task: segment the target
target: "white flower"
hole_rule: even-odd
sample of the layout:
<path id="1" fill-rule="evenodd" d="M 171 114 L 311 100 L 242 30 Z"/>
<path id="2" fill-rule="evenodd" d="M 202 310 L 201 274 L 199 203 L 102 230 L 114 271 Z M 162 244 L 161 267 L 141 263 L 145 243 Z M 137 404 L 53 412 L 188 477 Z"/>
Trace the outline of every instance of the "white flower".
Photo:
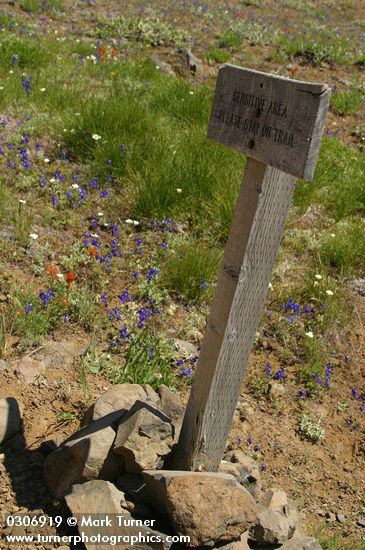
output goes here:
<path id="1" fill-rule="evenodd" d="M 334 294 L 332 290 L 326 290 L 326 294 L 330 296 L 333 296 Z"/>
<path id="2" fill-rule="evenodd" d="M 77 112 L 76 114 L 75 112 L 75 116 L 81 116 L 81 113 Z"/>
<path id="3" fill-rule="evenodd" d="M 10 70 L 9 73 L 12 74 L 13 74 L 13 70 Z"/>
<path id="4" fill-rule="evenodd" d="M 307 332 L 305 333 L 309 338 L 313 338 L 314 336 L 312 331 Z"/>
<path id="5" fill-rule="evenodd" d="M 315 278 L 318 280 L 321 280 L 322 279 L 322 275 L 318 274 L 315 274 Z"/>
<path id="6" fill-rule="evenodd" d="M 96 141 L 102 138 L 101 137 L 101 136 L 97 134 L 92 134 L 92 139 L 94 139 Z"/>
<path id="7" fill-rule="evenodd" d="M 57 273 L 56 276 L 58 279 L 62 280 L 64 277 L 65 276 L 61 273 Z"/>
<path id="8" fill-rule="evenodd" d="M 0 90 L 3 90 L 5 88 L 2 86 L 1 85 Z"/>
<path id="9" fill-rule="evenodd" d="M 176 189 L 177 193 L 181 193 L 182 191 L 182 189 L 180 188 L 178 188 Z"/>
<path id="10" fill-rule="evenodd" d="M 45 158 L 44 161 L 45 163 L 49 163 L 51 161 L 47 158 Z"/>
<path id="11" fill-rule="evenodd" d="M 55 178 L 51 178 L 50 181 L 52 183 L 53 183 L 57 180 Z"/>
<path id="12" fill-rule="evenodd" d="M 74 183 L 70 186 L 74 189 L 78 189 L 79 187 L 80 186 L 76 183 Z"/>
<path id="13" fill-rule="evenodd" d="M 41 88 L 40 90 L 41 92 L 45 92 L 46 90 L 46 88 Z"/>
<path id="14" fill-rule="evenodd" d="M 273 286 L 271 282 L 269 282 L 268 288 L 271 290 L 273 290 Z"/>
<path id="15" fill-rule="evenodd" d="M 336 234 L 332 233 L 330 235 L 332 238 L 336 237 Z"/>
<path id="16" fill-rule="evenodd" d="M 193 91 L 189 91 L 190 96 L 191 95 L 194 95 L 194 92 Z"/>
<path id="17" fill-rule="evenodd" d="M 26 200 L 20 199 L 19 198 L 19 203 L 24 204 L 26 204 Z"/>
<path id="18" fill-rule="evenodd" d="M 101 217 L 104 215 L 103 212 L 98 212 L 98 216 Z"/>
<path id="19" fill-rule="evenodd" d="M 139 221 L 133 220 L 133 224 L 134 226 L 138 226 L 139 225 Z"/>
<path id="20" fill-rule="evenodd" d="M 38 239 L 38 235 L 34 233 L 31 233 L 29 236 L 31 239 L 36 240 Z"/>

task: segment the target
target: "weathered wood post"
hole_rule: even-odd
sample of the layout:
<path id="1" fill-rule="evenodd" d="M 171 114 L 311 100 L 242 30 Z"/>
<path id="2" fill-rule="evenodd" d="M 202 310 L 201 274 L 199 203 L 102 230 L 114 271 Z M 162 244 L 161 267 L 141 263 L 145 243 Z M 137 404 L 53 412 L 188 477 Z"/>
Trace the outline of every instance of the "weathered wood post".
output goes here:
<path id="1" fill-rule="evenodd" d="M 331 92 L 326 84 L 306 83 L 225 64 L 219 72 L 207 135 L 211 139 L 247 155 L 248 160 L 208 322 L 196 373 L 193 382 L 173 465 L 174 469 L 217 471 L 219 466 L 230 429 L 248 359 L 254 340 L 295 185 L 297 177 L 312 180 Z"/>

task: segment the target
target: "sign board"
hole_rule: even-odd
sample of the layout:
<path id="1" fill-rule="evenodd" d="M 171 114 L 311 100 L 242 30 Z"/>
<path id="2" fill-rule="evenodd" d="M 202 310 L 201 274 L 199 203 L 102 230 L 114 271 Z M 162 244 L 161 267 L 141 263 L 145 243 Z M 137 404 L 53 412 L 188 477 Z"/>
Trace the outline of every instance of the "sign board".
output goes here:
<path id="1" fill-rule="evenodd" d="M 313 176 L 331 92 L 327 85 L 301 82 L 242 68 L 226 65 L 219 72 L 208 132 L 209 138 L 245 154 L 249 157 L 239 195 L 215 293 L 177 447 L 173 459 L 174 469 L 217 471 L 221 460 L 231 426 L 243 379 L 259 322 L 297 177 L 310 180 Z"/>
<path id="2" fill-rule="evenodd" d="M 230 65 L 224 65 L 219 72 L 208 130 L 207 137 L 259 161 L 306 180 L 312 179 L 330 97 L 331 91 L 326 84 L 307 83 Z"/>

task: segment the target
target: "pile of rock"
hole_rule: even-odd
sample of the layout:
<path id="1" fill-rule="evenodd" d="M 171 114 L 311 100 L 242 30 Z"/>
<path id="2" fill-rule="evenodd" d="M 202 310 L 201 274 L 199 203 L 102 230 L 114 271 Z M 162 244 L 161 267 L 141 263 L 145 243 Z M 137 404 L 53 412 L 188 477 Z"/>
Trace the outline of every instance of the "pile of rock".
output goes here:
<path id="1" fill-rule="evenodd" d="M 72 515 L 105 517 L 114 518 L 104 522 L 91 522 L 78 528 L 88 536 L 95 535 L 138 537 L 132 546 L 125 541 L 120 547 L 147 549 L 221 547 L 227 550 L 248 550 L 256 547 L 287 550 L 320 550 L 320 546 L 312 537 L 305 537 L 298 534 L 299 515 L 284 492 L 278 489 L 264 490 L 256 462 L 239 450 L 227 454 L 218 473 L 174 471 L 170 469 L 172 452 L 180 431 L 184 408 L 179 398 L 165 386 L 160 386 L 157 393 L 151 387 L 132 384 L 121 384 L 106 391 L 86 413 L 80 430 L 65 441 L 46 457 L 44 464 L 44 478 L 53 497 L 59 500 L 64 498 Z M 87 548 L 110 548 L 104 545 L 86 544 Z M 185 537 L 183 544 L 170 537 Z"/>

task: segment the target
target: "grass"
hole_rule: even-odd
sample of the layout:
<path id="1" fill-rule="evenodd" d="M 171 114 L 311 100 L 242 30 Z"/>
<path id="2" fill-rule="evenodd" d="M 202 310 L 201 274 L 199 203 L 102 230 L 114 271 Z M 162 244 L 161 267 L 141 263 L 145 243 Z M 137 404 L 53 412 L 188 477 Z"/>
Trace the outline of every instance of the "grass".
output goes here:
<path id="1" fill-rule="evenodd" d="M 331 109 L 335 112 L 342 116 L 351 115 L 357 112 L 360 108 L 363 102 L 364 92 L 362 88 L 358 86 L 352 86 L 349 91 L 334 91 L 331 96 Z"/>

